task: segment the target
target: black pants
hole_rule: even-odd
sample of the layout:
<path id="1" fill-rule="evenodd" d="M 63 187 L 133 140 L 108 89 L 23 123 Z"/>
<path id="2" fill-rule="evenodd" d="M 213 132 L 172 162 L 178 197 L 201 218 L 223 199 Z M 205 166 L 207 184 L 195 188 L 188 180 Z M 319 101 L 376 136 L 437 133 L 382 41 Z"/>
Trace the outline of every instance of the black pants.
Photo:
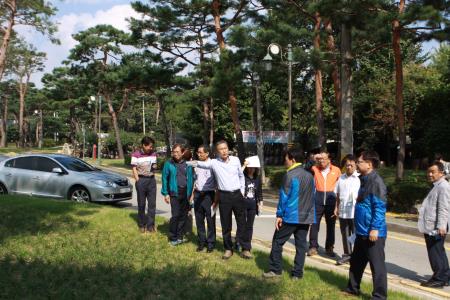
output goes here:
<path id="1" fill-rule="evenodd" d="M 326 249 L 334 247 L 335 241 L 335 229 L 336 218 L 334 214 L 335 205 L 322 205 L 316 203 L 316 223 L 312 224 L 310 234 L 309 236 L 310 248 L 319 248 L 318 239 L 318 235 L 320 228 L 320 223 L 323 215 L 325 215 L 326 225 L 327 229 L 326 236 L 326 240 L 325 247 Z"/>
<path id="2" fill-rule="evenodd" d="M 249 251 L 251 248 L 251 242 L 253 234 L 253 230 L 254 222 L 257 211 L 255 200 L 250 200 L 244 199 L 245 204 L 245 208 L 244 209 L 246 221 L 246 227 L 245 234 L 247 239 L 249 243 Z"/>
<path id="3" fill-rule="evenodd" d="M 427 234 L 424 234 L 429 261 L 433 272 L 432 279 L 437 281 L 446 282 L 449 280 L 449 264 L 444 245 L 445 241 L 445 237 L 437 236 L 431 236 Z"/>
<path id="4" fill-rule="evenodd" d="M 147 229 L 151 229 L 155 224 L 156 204 L 156 181 L 154 177 L 140 177 L 135 185 L 137 193 L 138 213 L 138 227 L 147 227 Z M 147 216 L 145 213 L 146 202 L 147 204 Z"/>
<path id="5" fill-rule="evenodd" d="M 234 192 L 227 192 L 219 191 L 219 208 L 221 221 L 222 233 L 224 245 L 225 250 L 232 250 L 233 246 L 231 237 L 232 223 L 232 213 L 234 213 L 237 226 L 236 235 L 236 240 L 241 246 L 243 250 L 250 250 L 249 242 L 245 234 L 246 224 L 245 213 L 244 209 L 245 209 L 243 197 L 239 190 Z"/>
<path id="6" fill-rule="evenodd" d="M 344 254 L 349 255 L 351 254 L 352 250 L 352 244 L 348 241 L 348 237 L 349 237 L 355 232 L 354 227 L 354 221 L 353 219 L 349 219 L 339 218 L 340 228 L 341 233 L 344 252 Z"/>
<path id="7" fill-rule="evenodd" d="M 185 231 L 185 226 L 189 209 L 189 205 L 186 193 L 186 189 L 182 189 L 178 188 L 178 195 L 176 196 L 170 195 L 171 214 L 171 218 L 169 224 L 169 240 L 172 241 L 181 240 Z"/>
<path id="8" fill-rule="evenodd" d="M 216 232 L 215 215 L 211 217 L 211 207 L 213 203 L 214 199 L 214 191 L 210 191 L 204 192 L 194 191 L 194 207 L 198 238 L 199 245 L 202 246 L 208 245 L 208 247 L 214 247 L 216 239 Z M 206 235 L 205 222 L 205 218 L 207 225 L 207 233 Z"/>
<path id="9" fill-rule="evenodd" d="M 384 249 L 385 245 L 385 238 L 379 238 L 374 242 L 369 241 L 368 237 L 358 236 L 357 235 L 353 252 L 351 255 L 348 288 L 355 292 L 359 292 L 360 288 L 360 285 L 364 270 L 368 262 L 369 262 L 372 274 L 373 286 L 372 299 L 387 299 L 387 274 L 386 270 Z"/>
<path id="10" fill-rule="evenodd" d="M 289 224 L 283 223 L 280 229 L 275 231 L 272 242 L 272 246 L 269 261 L 269 269 L 275 273 L 280 274 L 282 273 L 282 254 L 283 246 L 287 240 L 288 241 L 292 234 L 294 234 L 295 241 L 296 253 L 294 261 L 294 267 L 291 273 L 292 276 L 301 277 L 303 276 L 303 271 L 305 259 L 306 252 L 308 247 L 307 244 L 307 236 L 310 225 L 306 224 Z"/>

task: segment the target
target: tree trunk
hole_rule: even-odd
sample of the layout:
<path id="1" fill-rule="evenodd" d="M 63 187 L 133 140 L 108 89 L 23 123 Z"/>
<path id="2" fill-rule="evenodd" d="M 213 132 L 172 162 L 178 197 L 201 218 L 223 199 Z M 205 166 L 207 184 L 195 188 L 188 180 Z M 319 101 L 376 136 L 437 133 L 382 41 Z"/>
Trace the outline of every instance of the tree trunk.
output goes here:
<path id="1" fill-rule="evenodd" d="M 209 144 L 211 149 L 213 148 L 214 140 L 214 102 L 213 97 L 210 97 L 210 108 L 209 112 L 210 112 L 209 118 L 210 122 L 209 141 Z"/>
<path id="2" fill-rule="evenodd" d="M 24 110 L 26 89 L 24 83 L 20 82 L 19 85 L 19 148 L 23 148 L 25 143 L 24 128 Z"/>
<path id="3" fill-rule="evenodd" d="M 42 148 L 43 146 L 43 114 L 42 109 L 40 109 L 39 114 L 39 131 L 38 148 Z"/>
<path id="4" fill-rule="evenodd" d="M 4 73 L 6 61 L 6 54 L 9 44 L 14 24 L 15 26 L 16 4 L 16 0 L 13 0 L 10 2 L 11 6 L 10 10 L 11 8 L 10 14 L 8 20 L 8 25 L 4 29 L 2 43 L 0 47 L 0 81 L 1 81 Z"/>
<path id="5" fill-rule="evenodd" d="M 392 24 L 393 30 L 393 34 L 392 45 L 394 54 L 395 68 L 396 90 L 395 98 L 396 100 L 396 114 L 398 130 L 399 145 L 397 157 L 396 181 L 402 181 L 404 174 L 404 165 L 406 149 L 406 139 L 405 120 L 403 104 L 403 73 L 401 51 L 401 32 L 402 28 L 398 19 L 395 19 Z M 405 4 L 405 0 L 400 0 L 399 7 L 399 14 L 403 13 Z"/>
<path id="6" fill-rule="evenodd" d="M 234 86 L 232 84 L 228 89 L 228 97 L 230 105 L 231 111 L 231 116 L 236 137 L 237 146 L 239 159 L 243 162 L 245 155 L 245 150 L 243 140 L 242 132 L 240 126 L 239 115 L 238 117 L 237 100 L 235 94 Z M 214 18 L 215 31 L 216 35 L 217 43 L 222 54 L 226 49 L 225 40 L 223 34 L 223 32 L 220 21 L 221 14 L 220 10 L 221 4 L 220 0 L 213 0 L 212 5 L 212 14 Z"/>
<path id="7" fill-rule="evenodd" d="M 113 107 L 111 97 L 108 93 L 105 93 L 104 96 L 108 106 L 108 111 L 111 117 L 111 119 L 113 126 L 116 142 L 118 150 L 119 159 L 123 159 L 124 157 L 124 153 L 121 140 L 120 134 L 120 130 L 118 124 L 118 116 Z"/>
<path id="8" fill-rule="evenodd" d="M 203 128 L 202 141 L 205 146 L 208 142 L 209 128 L 209 110 L 208 101 L 209 100 L 205 99 L 202 102 L 203 112 L 202 117 L 203 115 Z"/>
<path id="9" fill-rule="evenodd" d="M 166 147 L 166 157 L 170 157 L 171 155 L 171 151 L 170 134 L 168 124 L 166 120 L 165 109 L 164 101 L 163 100 L 159 94 L 157 97 L 157 99 L 158 103 L 160 112 L 161 120 L 164 130 L 164 135 Z"/>
<path id="10" fill-rule="evenodd" d="M 352 75 L 351 64 L 352 60 L 351 47 L 351 25 L 349 24 L 343 23 L 341 27 L 341 56 L 342 60 L 341 73 L 341 86 L 342 90 L 341 113 L 340 127 L 341 131 L 340 156 L 341 154 L 340 161 L 345 155 L 353 153 L 353 113 L 352 98 L 353 94 L 352 87 Z"/>
<path id="11" fill-rule="evenodd" d="M 3 98 L 3 115 L 2 119 L 0 123 L 0 135 L 1 133 L 0 142 L 0 147 L 4 148 L 5 147 L 7 146 L 7 127 L 8 107 L 8 97 L 6 96 L 4 97 Z"/>
<path id="12" fill-rule="evenodd" d="M 331 20 L 326 23 L 327 41 L 327 48 L 331 55 L 331 59 L 330 63 L 332 67 L 330 76 L 332 79 L 335 98 L 335 102 L 337 111 L 338 123 L 339 130 L 338 131 L 338 140 L 340 140 L 340 135 L 341 129 L 340 131 L 341 121 L 341 89 L 339 73 L 338 65 L 337 60 L 335 40 L 334 39 Z M 340 146 L 338 149 L 338 153 L 337 157 L 339 158 L 341 157 L 340 150 Z"/>
<path id="13" fill-rule="evenodd" d="M 315 79 L 315 89 L 316 111 L 316 116 L 318 131 L 319 142 L 321 150 L 326 150 L 327 145 L 326 144 L 325 128 L 324 124 L 323 103 L 322 72 L 320 66 L 316 66 L 315 73 L 314 75 Z M 320 52 L 320 34 L 321 18 L 318 12 L 315 15 L 314 39 L 313 41 L 314 49 L 318 52 Z"/>

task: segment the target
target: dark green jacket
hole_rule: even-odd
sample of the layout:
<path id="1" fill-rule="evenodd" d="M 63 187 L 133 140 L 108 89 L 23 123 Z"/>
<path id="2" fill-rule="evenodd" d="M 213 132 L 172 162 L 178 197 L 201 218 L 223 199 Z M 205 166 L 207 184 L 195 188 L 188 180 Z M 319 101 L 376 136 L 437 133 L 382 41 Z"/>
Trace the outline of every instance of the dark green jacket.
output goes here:
<path id="1" fill-rule="evenodd" d="M 173 159 L 166 161 L 163 167 L 162 174 L 162 183 L 161 194 L 165 196 L 170 195 L 178 196 L 177 175 L 177 169 L 175 165 Z M 186 168 L 186 177 L 187 183 L 186 188 L 187 195 L 188 200 L 192 193 L 193 187 L 193 167 L 188 165 Z"/>

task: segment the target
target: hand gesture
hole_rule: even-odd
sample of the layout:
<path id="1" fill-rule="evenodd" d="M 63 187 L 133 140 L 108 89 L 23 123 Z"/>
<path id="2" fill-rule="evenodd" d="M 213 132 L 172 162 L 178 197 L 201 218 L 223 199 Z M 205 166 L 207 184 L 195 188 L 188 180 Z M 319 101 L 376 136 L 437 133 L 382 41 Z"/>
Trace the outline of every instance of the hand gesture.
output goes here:
<path id="1" fill-rule="evenodd" d="M 369 239 L 372 243 L 373 242 L 377 241 L 379 232 L 377 231 L 379 230 L 371 230 L 369 233 Z"/>
<path id="2" fill-rule="evenodd" d="M 164 195 L 164 200 L 168 205 L 170 202 L 170 197 L 171 196 L 167 195 L 165 197 Z"/>
<path id="3" fill-rule="evenodd" d="M 282 226 L 282 218 L 277 217 L 275 224 L 276 230 L 279 230 Z"/>

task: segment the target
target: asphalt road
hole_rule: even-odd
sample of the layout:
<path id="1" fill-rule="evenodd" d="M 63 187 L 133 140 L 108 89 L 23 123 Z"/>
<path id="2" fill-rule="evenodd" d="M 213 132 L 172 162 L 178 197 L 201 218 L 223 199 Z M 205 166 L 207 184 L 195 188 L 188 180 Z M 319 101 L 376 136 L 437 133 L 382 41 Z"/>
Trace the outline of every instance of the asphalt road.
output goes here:
<path id="1" fill-rule="evenodd" d="M 429 279 L 432 273 L 430 268 L 424 241 L 420 237 L 390 232 L 389 231 L 385 249 L 387 270 L 389 279 L 400 284 L 414 284 Z M 274 232 L 275 208 L 265 206 L 261 215 L 256 217 L 254 228 L 254 240 L 256 239 L 270 244 Z M 160 192 L 160 186 L 158 183 L 157 204 L 157 214 L 163 217 L 170 218 L 170 206 L 164 202 Z M 324 254 L 324 248 L 319 249 L 319 255 L 312 258 L 308 257 L 307 262 L 312 259 L 334 264 L 334 259 L 331 259 Z M 343 253 L 341 237 L 338 225 L 336 228 L 336 238 L 335 251 L 338 255 Z M 127 208 L 137 208 L 136 194 L 134 191 L 132 200 L 116 204 L 117 206 Z M 323 220 L 319 234 L 319 244 L 324 247 L 325 237 L 325 225 Z M 450 297 L 450 287 L 445 287 L 441 293 L 444 296 Z M 284 247 L 294 250 L 293 238 Z M 446 243 L 447 256 L 450 257 L 450 243 Z M 220 219 L 217 215 L 216 222 L 217 227 L 220 228 Z M 233 222 L 233 232 L 237 227 Z M 339 268 L 348 269 L 348 265 Z M 264 199 L 268 200 L 276 201 L 276 199 Z M 368 266 L 366 271 L 370 269 Z"/>

